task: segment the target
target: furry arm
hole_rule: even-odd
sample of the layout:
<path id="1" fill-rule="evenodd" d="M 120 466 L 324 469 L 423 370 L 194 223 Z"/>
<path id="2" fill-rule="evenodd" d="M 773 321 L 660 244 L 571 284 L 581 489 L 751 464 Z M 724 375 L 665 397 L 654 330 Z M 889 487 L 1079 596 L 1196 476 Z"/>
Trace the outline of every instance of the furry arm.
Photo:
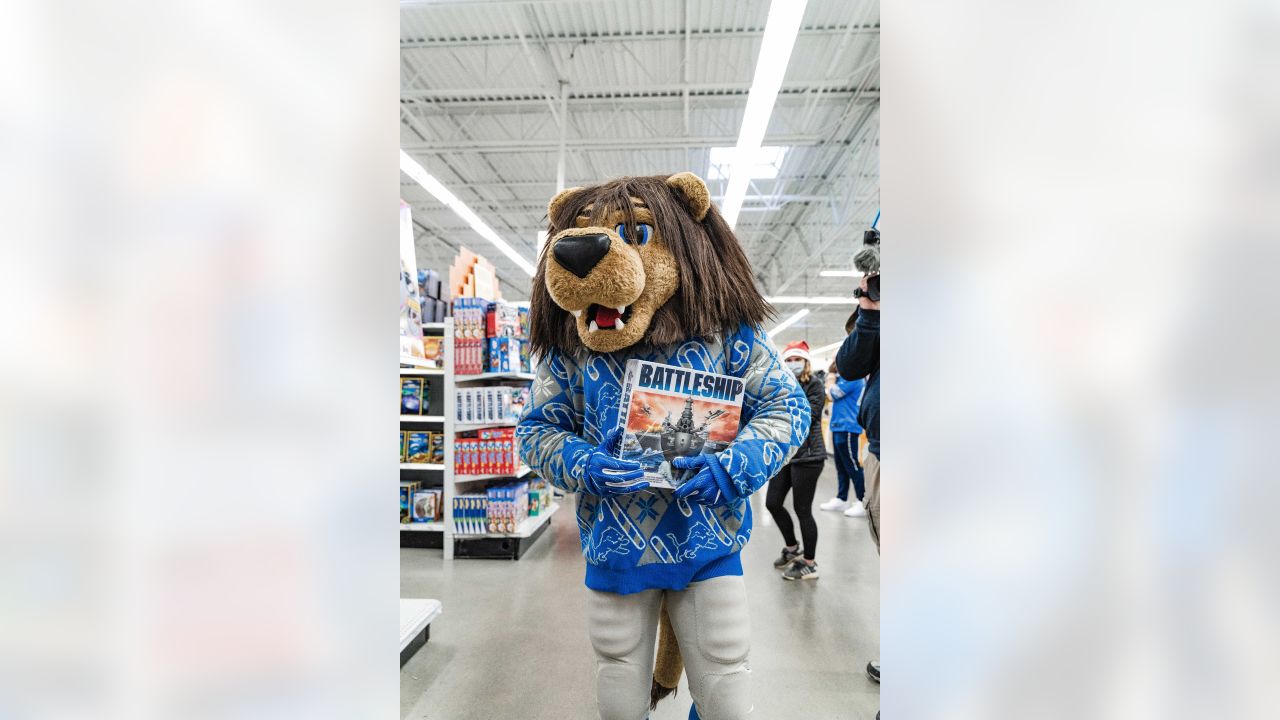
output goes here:
<path id="1" fill-rule="evenodd" d="M 546 479 L 564 492 L 578 492 L 586 490 L 580 468 L 584 468 L 597 447 L 577 435 L 581 414 L 574 399 L 581 403 L 581 391 L 575 392 L 571 379 L 579 373 L 573 363 L 554 349 L 538 366 L 528 405 L 515 430 L 521 458 L 541 477 Z"/>
<path id="2" fill-rule="evenodd" d="M 575 392 L 570 379 L 576 374 L 576 369 L 555 351 L 539 365 L 530 403 L 516 430 L 522 459 L 542 477 L 566 492 L 585 492 L 600 496 L 630 493 L 648 488 L 648 483 L 640 480 L 643 474 L 638 462 L 616 459 L 611 452 L 621 431 L 617 428 L 595 446 L 577 435 L 579 413 L 574 398 L 581 395 Z"/>
<path id="3" fill-rule="evenodd" d="M 809 401 L 793 375 L 779 359 L 776 349 L 763 330 L 744 326 L 727 341 L 730 373 L 744 380 L 743 425 L 736 439 L 715 458 L 722 465 L 731 481 L 737 498 L 747 498 L 776 474 L 807 438 L 811 421 Z"/>

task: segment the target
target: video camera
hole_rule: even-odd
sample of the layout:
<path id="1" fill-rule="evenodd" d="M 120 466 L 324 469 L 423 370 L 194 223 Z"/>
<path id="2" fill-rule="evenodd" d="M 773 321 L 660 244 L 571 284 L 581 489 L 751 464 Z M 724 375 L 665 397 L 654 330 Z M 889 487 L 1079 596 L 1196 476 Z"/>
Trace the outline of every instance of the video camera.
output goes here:
<path id="1" fill-rule="evenodd" d="M 860 287 L 854 289 L 854 298 L 865 296 L 876 303 L 880 301 L 880 231 L 874 227 L 864 231 L 863 246 L 854 256 L 854 267 L 867 276 L 867 287 L 866 292 Z"/>

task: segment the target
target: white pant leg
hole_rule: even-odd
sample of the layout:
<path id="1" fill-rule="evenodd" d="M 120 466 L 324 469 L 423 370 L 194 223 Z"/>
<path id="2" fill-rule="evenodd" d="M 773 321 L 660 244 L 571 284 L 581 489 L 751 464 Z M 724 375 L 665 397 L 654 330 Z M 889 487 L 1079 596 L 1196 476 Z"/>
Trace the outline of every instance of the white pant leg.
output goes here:
<path id="1" fill-rule="evenodd" d="M 667 592 L 668 610 L 679 645 L 694 702 L 701 720 L 741 720 L 751 713 L 749 653 L 750 645 L 749 614 L 744 582 L 742 576 L 724 576 L 691 584 L 684 592 Z"/>
<path id="2" fill-rule="evenodd" d="M 599 712 L 601 720 L 642 720 L 648 716 L 655 655 L 656 638 L 662 594 L 658 589 L 626 595 L 588 590 L 588 627 L 590 639 L 596 655 L 596 693 Z"/>

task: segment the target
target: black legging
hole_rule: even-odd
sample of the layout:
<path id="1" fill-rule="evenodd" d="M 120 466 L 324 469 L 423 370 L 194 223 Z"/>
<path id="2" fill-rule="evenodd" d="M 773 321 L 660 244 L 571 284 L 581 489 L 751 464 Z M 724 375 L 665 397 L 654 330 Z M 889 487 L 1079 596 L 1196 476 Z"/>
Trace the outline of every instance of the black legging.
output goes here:
<path id="1" fill-rule="evenodd" d="M 797 545 L 792 519 L 784 506 L 786 495 L 794 488 L 793 505 L 798 519 L 803 540 L 803 557 L 807 560 L 813 560 L 817 542 L 818 530 L 812 512 L 812 506 L 818 479 L 825 461 L 797 464 L 790 463 L 784 466 L 777 476 L 770 480 L 766 498 L 766 506 L 782 533 L 787 546 Z"/>

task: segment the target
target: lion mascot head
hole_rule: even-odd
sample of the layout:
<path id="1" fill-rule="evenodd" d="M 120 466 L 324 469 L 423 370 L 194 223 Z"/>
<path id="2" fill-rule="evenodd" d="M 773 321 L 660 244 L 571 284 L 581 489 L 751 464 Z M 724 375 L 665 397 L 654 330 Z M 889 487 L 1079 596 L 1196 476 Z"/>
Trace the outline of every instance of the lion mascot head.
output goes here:
<path id="1" fill-rule="evenodd" d="M 564 189 L 551 200 L 548 210 L 548 240 L 539 259 L 530 301 L 531 349 L 542 356 L 552 349 L 575 355 L 585 349 L 608 354 L 628 347 L 657 348 L 699 337 L 709 338 L 729 334 L 744 323 L 759 325 L 772 315 L 772 309 L 755 286 L 748 259 L 735 236 L 711 201 L 707 185 L 693 173 L 684 172 L 669 176 L 624 177 L 595 186 Z"/>

